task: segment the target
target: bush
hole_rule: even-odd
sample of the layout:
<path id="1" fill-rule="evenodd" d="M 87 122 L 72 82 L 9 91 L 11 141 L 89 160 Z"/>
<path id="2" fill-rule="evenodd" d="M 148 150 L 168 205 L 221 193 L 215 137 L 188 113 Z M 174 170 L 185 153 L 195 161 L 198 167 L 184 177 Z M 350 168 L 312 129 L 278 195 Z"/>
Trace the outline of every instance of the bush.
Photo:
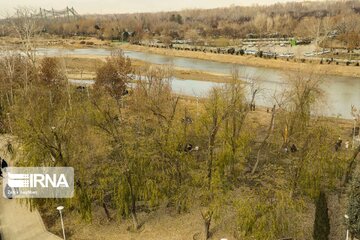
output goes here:
<path id="1" fill-rule="evenodd" d="M 355 173 L 355 175 L 350 186 L 349 196 L 348 201 L 347 214 L 349 217 L 347 224 L 350 231 L 355 237 L 359 238 L 360 234 L 360 218 L 357 216 L 360 216 L 360 176 L 358 168 Z"/>

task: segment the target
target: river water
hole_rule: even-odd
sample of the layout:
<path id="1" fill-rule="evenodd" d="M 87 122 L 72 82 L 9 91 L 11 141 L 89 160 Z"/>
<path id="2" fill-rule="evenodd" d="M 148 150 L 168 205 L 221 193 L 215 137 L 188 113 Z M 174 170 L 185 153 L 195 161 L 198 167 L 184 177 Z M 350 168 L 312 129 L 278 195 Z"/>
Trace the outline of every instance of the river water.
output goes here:
<path id="1" fill-rule="evenodd" d="M 207 72 L 219 74 L 230 74 L 234 68 L 238 69 L 241 77 L 249 81 L 256 79 L 260 83 L 262 91 L 257 97 L 256 101 L 258 105 L 269 106 L 273 104 L 271 96 L 282 89 L 287 87 L 286 80 L 286 75 L 284 71 L 270 68 L 256 67 L 227 63 L 223 63 L 207 60 L 168 56 L 158 54 L 130 51 L 125 51 L 125 55 L 130 58 L 145 61 L 150 63 L 171 65 L 176 68 L 180 68 Z M 321 106 L 321 109 L 317 109 L 317 113 L 328 116 L 339 116 L 343 118 L 351 118 L 350 111 L 352 105 L 360 107 L 360 78 L 326 75 L 321 78 L 323 79 L 322 88 L 325 94 L 324 98 L 325 104 Z M 174 78 L 172 82 L 173 90 L 183 94 L 195 96 L 202 96 L 206 94 L 208 90 L 215 86 L 220 85 L 215 83 L 205 81 L 187 80 L 183 80 Z M 38 48 L 38 55 L 56 56 L 79 55 L 85 56 L 87 55 L 106 56 L 110 55 L 111 50 L 107 49 L 96 48 L 82 49 Z"/>

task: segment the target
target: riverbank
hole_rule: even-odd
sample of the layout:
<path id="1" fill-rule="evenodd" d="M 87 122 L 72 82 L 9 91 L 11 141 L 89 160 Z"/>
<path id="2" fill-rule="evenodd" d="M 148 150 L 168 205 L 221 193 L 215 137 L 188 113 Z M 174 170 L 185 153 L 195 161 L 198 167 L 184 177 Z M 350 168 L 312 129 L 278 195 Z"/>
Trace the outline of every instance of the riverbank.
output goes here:
<path id="1" fill-rule="evenodd" d="M 222 54 L 218 54 L 206 52 L 181 51 L 181 50 L 158 48 L 154 48 L 136 45 L 127 44 L 123 44 L 118 47 L 124 50 L 126 50 L 159 54 L 169 56 L 191 58 L 226 63 L 230 63 L 258 67 L 278 69 L 286 71 L 291 70 L 289 71 L 315 72 L 319 74 L 326 75 L 333 75 L 353 77 L 360 77 L 360 66 L 344 66 L 332 64 L 319 64 L 318 62 L 308 63 L 295 62 L 291 59 L 288 61 L 284 59 L 266 59 L 248 55 L 241 56 L 237 55 Z"/>
<path id="2" fill-rule="evenodd" d="M 96 74 L 96 69 L 105 61 L 106 57 L 92 55 L 88 56 L 75 55 L 70 57 L 62 57 L 62 58 L 67 69 L 67 74 L 68 78 L 75 79 L 94 79 Z M 207 72 L 186 69 L 178 68 L 173 67 L 173 76 L 180 79 L 187 80 L 192 80 L 212 82 L 223 83 L 229 82 L 231 80 L 231 76 L 227 75 L 207 73 Z M 161 67 L 161 64 L 154 64 L 147 62 L 139 60 L 131 59 L 132 65 L 135 69 L 140 71 L 151 65 L 152 66 L 157 66 Z"/>
<path id="3" fill-rule="evenodd" d="M 56 37 L 50 37 L 48 38 L 39 38 L 35 39 L 35 47 L 53 48 L 74 49 L 94 48 L 110 49 L 119 48 L 126 50 L 159 54 L 169 56 L 191 58 L 195 59 L 208 60 L 216 62 L 240 64 L 241 65 L 267 68 L 278 69 L 286 71 L 290 70 L 293 71 L 314 72 L 325 75 L 332 75 L 354 77 L 360 78 L 360 67 L 352 65 L 336 65 L 334 62 L 329 64 L 324 61 L 322 65 L 318 60 L 314 60 L 310 63 L 311 59 L 303 63 L 298 60 L 290 59 L 288 60 L 279 58 L 277 59 L 266 59 L 257 57 L 250 55 L 243 55 L 217 54 L 215 53 L 195 51 L 186 51 L 171 49 L 149 47 L 129 44 L 127 43 L 115 43 L 108 41 L 104 41 L 94 38 L 81 37 L 66 39 L 60 39 Z M 4 38 L 0 38 L 0 44 L 5 45 L 16 46 L 20 44 L 19 40 L 14 38 Z"/>

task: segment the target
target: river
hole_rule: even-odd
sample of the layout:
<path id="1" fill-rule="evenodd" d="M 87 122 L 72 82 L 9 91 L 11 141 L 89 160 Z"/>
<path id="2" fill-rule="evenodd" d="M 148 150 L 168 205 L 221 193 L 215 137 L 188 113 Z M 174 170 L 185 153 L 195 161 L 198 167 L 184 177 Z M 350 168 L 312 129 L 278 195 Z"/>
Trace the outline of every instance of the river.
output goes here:
<path id="1" fill-rule="evenodd" d="M 257 97 L 256 101 L 258 105 L 269 106 L 273 104 L 271 96 L 282 89 L 287 87 L 286 83 L 286 76 L 285 72 L 281 70 L 268 68 L 247 66 L 236 64 L 218 62 L 207 60 L 168 56 L 158 54 L 130 51 L 125 51 L 124 54 L 130 58 L 145 61 L 150 63 L 171 65 L 177 68 L 181 68 L 219 74 L 230 74 L 233 68 L 237 68 L 241 76 L 247 80 L 256 79 L 260 83 L 262 91 Z M 360 78 L 330 75 L 326 75 L 322 77 L 323 79 L 322 88 L 325 94 L 324 98 L 325 103 L 321 108 L 316 110 L 317 113 L 328 116 L 338 116 L 344 118 L 351 118 L 350 110 L 352 105 L 360 107 Z M 218 85 L 211 82 L 203 81 L 173 79 L 172 83 L 174 91 L 193 96 L 203 96 L 213 86 Z M 98 48 L 78 49 L 40 48 L 38 50 L 38 55 L 56 56 L 87 55 L 106 56 L 110 55 L 111 50 Z"/>

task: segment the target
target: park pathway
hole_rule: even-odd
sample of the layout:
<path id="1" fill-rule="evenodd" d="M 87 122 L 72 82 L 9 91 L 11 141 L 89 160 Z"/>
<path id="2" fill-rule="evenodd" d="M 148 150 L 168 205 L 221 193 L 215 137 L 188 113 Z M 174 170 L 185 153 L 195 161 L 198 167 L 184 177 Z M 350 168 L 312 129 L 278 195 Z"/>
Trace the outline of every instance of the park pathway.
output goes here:
<path id="1" fill-rule="evenodd" d="M 2 193 L 0 196 L 0 233 L 2 234 L 0 238 L 2 240 L 62 240 L 59 237 L 47 231 L 40 215 L 37 209 L 31 212 L 28 207 L 21 203 L 16 199 L 10 200 L 3 198 Z M 2 184 L 0 184 L 1 190 L 2 192 Z"/>
<path id="2" fill-rule="evenodd" d="M 2 180 L 0 177 L 0 240 L 59 240 L 63 239 L 47 231 L 44 224 L 39 212 L 35 210 L 31 212 L 25 204 L 21 204 L 19 200 L 11 199 L 13 200 L 5 199 L 3 196 L 3 191 Z M 13 159 L 11 155 L 7 150 L 7 144 L 9 141 L 14 142 L 12 135 L 0 135 L 0 157 L 7 159 L 10 166 L 13 165 Z"/>

